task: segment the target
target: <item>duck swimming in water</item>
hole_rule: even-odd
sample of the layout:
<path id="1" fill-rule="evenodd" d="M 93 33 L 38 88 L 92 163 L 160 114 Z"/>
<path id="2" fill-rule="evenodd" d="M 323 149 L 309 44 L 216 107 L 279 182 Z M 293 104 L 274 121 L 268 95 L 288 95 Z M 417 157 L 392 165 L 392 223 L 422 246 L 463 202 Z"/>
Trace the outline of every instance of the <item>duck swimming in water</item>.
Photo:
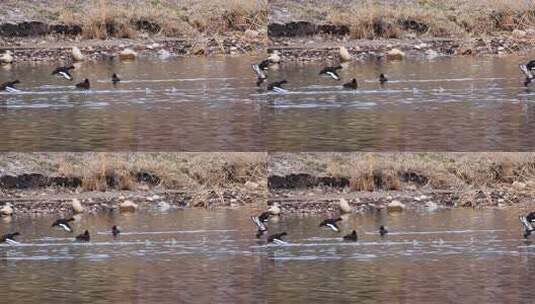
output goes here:
<path id="1" fill-rule="evenodd" d="M 89 79 L 86 78 L 84 81 L 79 83 L 74 86 L 77 88 L 83 89 L 87 90 L 90 89 L 90 84 Z"/>
<path id="2" fill-rule="evenodd" d="M 522 72 L 524 73 L 526 77 L 524 83 L 525 86 L 528 86 L 534 78 L 533 71 L 535 71 L 535 60 L 531 60 L 526 64 L 520 64 L 519 66 Z"/>
<path id="3" fill-rule="evenodd" d="M 21 235 L 17 232 L 14 233 L 10 233 L 2 235 L 2 237 L 0 237 L 0 243 L 16 244 L 19 242 L 15 241 L 15 236 Z"/>
<path id="4" fill-rule="evenodd" d="M 345 235 L 343 238 L 343 240 L 348 241 L 356 241 L 358 240 L 358 236 L 356 230 L 353 230 L 351 234 Z"/>
<path id="5" fill-rule="evenodd" d="M 65 79 L 69 80 L 73 80 L 73 78 L 69 71 L 70 70 L 74 69 L 74 66 L 70 65 L 72 66 L 68 66 L 60 67 L 56 68 L 52 73 L 52 75 L 65 78 Z"/>
<path id="6" fill-rule="evenodd" d="M 388 231 L 382 224 L 379 229 L 380 236 L 383 237 L 388 233 Z"/>
<path id="7" fill-rule="evenodd" d="M 112 228 L 112 234 L 115 238 L 116 237 L 120 234 L 120 231 L 116 225 L 115 224 Z"/>
<path id="8" fill-rule="evenodd" d="M 112 76 L 112 81 L 113 85 L 116 85 L 117 83 L 121 81 L 121 80 L 117 75 L 115 72 Z"/>
<path id="9" fill-rule="evenodd" d="M 76 241 L 81 241 L 86 242 L 90 241 L 90 235 L 88 231 L 89 230 L 85 230 L 85 232 L 84 233 L 77 236 L 75 237 Z"/>
<path id="10" fill-rule="evenodd" d="M 281 232 L 283 233 L 274 234 L 269 236 L 267 241 L 269 242 L 267 243 L 274 243 L 278 245 L 288 244 L 287 243 L 286 241 L 284 241 L 283 237 L 287 236 L 287 233 L 285 232 Z"/>
<path id="11" fill-rule="evenodd" d="M 334 79 L 335 80 L 340 80 L 340 76 L 338 75 L 337 70 L 342 69 L 342 66 L 338 65 L 339 66 L 331 67 L 326 67 L 321 70 L 319 74 L 319 75 L 323 75 L 328 76 Z"/>
<path id="12" fill-rule="evenodd" d="M 2 83 L 0 86 L 0 91 L 14 92 L 18 92 L 21 90 L 18 90 L 15 86 L 15 84 L 19 84 L 21 82 L 18 80 L 13 80 L 15 81 L 10 81 Z"/>
<path id="13" fill-rule="evenodd" d="M 524 235 L 523 233 L 524 238 L 528 238 L 534 230 L 532 224 L 535 223 L 535 212 L 530 212 L 528 215 L 524 216 L 520 216 L 520 220 L 524 227 Z"/>
<path id="14" fill-rule="evenodd" d="M 343 84 L 343 88 L 350 89 L 356 89 L 358 88 L 358 84 L 356 79 L 354 78 L 351 80 L 353 81 Z"/>
<path id="15" fill-rule="evenodd" d="M 282 85 L 287 83 L 286 79 L 281 81 L 275 82 L 270 83 L 267 88 L 268 90 L 279 93 L 284 93 L 288 92 L 286 89 L 282 88 Z"/>
<path id="16" fill-rule="evenodd" d="M 336 223 L 343 220 L 341 219 L 343 218 L 338 218 L 334 219 L 326 219 L 320 223 L 319 227 L 326 227 L 336 232 L 340 232 L 340 230 Z"/>
<path id="17" fill-rule="evenodd" d="M 384 74 L 382 72 L 379 77 L 379 81 L 381 85 L 384 85 L 388 80 Z"/>
<path id="18" fill-rule="evenodd" d="M 52 227 L 58 227 L 63 229 L 68 232 L 72 232 L 72 229 L 68 222 L 70 222 L 74 221 L 74 218 L 71 218 L 67 219 L 59 219 L 55 221 L 52 225 Z"/>

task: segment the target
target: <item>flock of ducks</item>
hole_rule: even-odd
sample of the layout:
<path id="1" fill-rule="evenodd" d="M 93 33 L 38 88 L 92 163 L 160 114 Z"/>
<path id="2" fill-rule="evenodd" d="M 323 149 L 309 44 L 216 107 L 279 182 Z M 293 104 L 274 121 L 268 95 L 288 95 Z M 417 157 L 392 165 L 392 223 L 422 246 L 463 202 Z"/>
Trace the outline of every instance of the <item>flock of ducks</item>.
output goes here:
<path id="1" fill-rule="evenodd" d="M 254 224 L 255 224 L 257 229 L 256 238 L 259 239 L 269 230 L 266 224 L 271 216 L 276 216 L 280 215 L 281 211 L 280 207 L 277 203 L 273 203 L 268 209 L 257 216 L 252 216 L 251 219 Z M 343 219 L 339 217 L 337 218 L 331 218 L 323 220 L 319 225 L 320 228 L 326 228 L 338 233 L 341 232 L 340 227 L 336 224 Z M 267 237 L 267 243 L 273 243 L 279 245 L 287 244 L 286 237 L 288 232 L 281 232 L 272 234 Z M 356 230 L 352 230 L 352 232 L 342 237 L 342 240 L 347 241 L 352 241 L 354 242 L 358 241 L 358 235 Z M 379 234 L 382 238 L 389 232 L 382 224 L 379 228 Z M 535 212 L 534 217 L 535 219 Z"/>
<path id="2" fill-rule="evenodd" d="M 76 220 L 73 218 L 60 218 L 53 222 L 51 228 L 56 228 L 56 227 L 72 234 L 73 230 L 69 223 Z M 19 244 L 15 239 L 15 237 L 20 235 L 19 231 L 18 232 L 10 233 L 5 234 L 0 237 L 0 243 L 6 243 L 12 245 Z M 81 234 L 77 235 L 73 240 L 80 242 L 90 242 L 90 234 L 88 230 L 86 230 Z M 119 229 L 115 224 L 110 231 L 115 239 L 120 233 Z"/>

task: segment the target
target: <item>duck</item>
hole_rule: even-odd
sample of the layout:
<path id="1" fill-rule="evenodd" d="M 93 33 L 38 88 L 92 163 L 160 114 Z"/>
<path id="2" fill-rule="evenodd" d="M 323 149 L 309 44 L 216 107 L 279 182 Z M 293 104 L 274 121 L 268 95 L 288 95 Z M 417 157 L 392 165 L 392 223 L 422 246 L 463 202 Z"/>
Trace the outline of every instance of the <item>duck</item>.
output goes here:
<path id="1" fill-rule="evenodd" d="M 382 72 L 379 77 L 379 81 L 381 85 L 384 85 L 388 80 L 384 74 Z"/>
<path id="2" fill-rule="evenodd" d="M 356 230 L 353 230 L 352 233 L 351 233 L 347 235 L 343 236 L 343 240 L 346 241 L 356 241 L 358 240 L 358 236 Z"/>
<path id="3" fill-rule="evenodd" d="M 271 215 L 276 216 L 281 214 L 281 209 L 279 205 L 279 203 L 275 202 L 269 207 L 268 211 L 270 214 Z"/>
<path id="4" fill-rule="evenodd" d="M 117 237 L 120 233 L 121 232 L 115 224 L 112 228 L 112 235 L 115 237 Z"/>
<path id="5" fill-rule="evenodd" d="M 74 220 L 74 218 L 64 219 L 63 218 L 56 220 L 52 225 L 52 227 L 59 227 L 63 229 L 68 232 L 74 232 L 69 224 L 69 222 L 75 221 Z"/>
<path id="6" fill-rule="evenodd" d="M 87 90 L 90 89 L 90 84 L 89 79 L 86 78 L 84 81 L 79 83 L 74 86 L 77 88 L 83 89 Z"/>
<path id="7" fill-rule="evenodd" d="M 259 64 L 252 64 L 252 68 L 256 75 L 257 79 L 256 84 L 258 88 L 267 78 L 267 76 L 264 70 L 261 66 L 261 64 L 265 61 L 263 61 Z"/>
<path id="8" fill-rule="evenodd" d="M 287 244 L 287 242 L 283 240 L 283 237 L 287 236 L 287 233 L 285 232 L 281 232 L 283 233 L 279 233 L 271 235 L 267 238 L 268 243 L 274 243 L 279 245 L 286 244 Z"/>
<path id="9" fill-rule="evenodd" d="M 334 79 L 335 80 L 340 80 L 340 76 L 337 74 L 337 70 L 342 69 L 342 66 L 338 65 L 339 66 L 331 67 L 331 66 L 323 68 L 320 72 L 319 75 L 325 75 L 330 77 Z"/>
<path id="10" fill-rule="evenodd" d="M 270 215 L 272 214 L 268 211 L 264 211 L 266 212 L 262 212 L 259 216 L 252 216 L 251 219 L 253 222 L 257 227 L 260 234 L 261 236 L 263 233 L 263 232 L 267 231 L 267 228 L 264 223 L 268 221 Z"/>
<path id="11" fill-rule="evenodd" d="M 287 83 L 286 79 L 281 81 L 275 82 L 270 83 L 267 87 L 268 90 L 279 93 L 284 93 L 288 92 L 286 89 L 282 88 L 282 85 Z"/>
<path id="12" fill-rule="evenodd" d="M 88 230 L 84 230 L 86 231 L 84 233 L 77 236 L 76 236 L 75 240 L 78 241 L 82 241 L 86 242 L 90 241 L 90 235 Z"/>
<path id="13" fill-rule="evenodd" d="M 65 78 L 65 79 L 69 80 L 73 80 L 73 78 L 71 74 L 70 75 L 69 70 L 71 70 L 75 68 L 72 64 L 71 66 L 64 66 L 56 68 L 52 73 L 52 75 Z"/>
<path id="14" fill-rule="evenodd" d="M 15 81 L 10 81 L 2 83 L 0 86 L 0 91 L 14 92 L 18 92 L 21 90 L 18 90 L 15 86 L 15 85 L 20 83 L 20 81 L 18 80 L 13 80 Z"/>
<path id="15" fill-rule="evenodd" d="M 520 220 L 524 227 L 524 238 L 528 238 L 534 230 L 533 226 L 532 225 L 535 221 L 535 212 L 530 212 L 528 215 L 524 216 L 520 216 Z"/>
<path id="16" fill-rule="evenodd" d="M 528 86 L 530 84 L 534 77 L 532 73 L 535 69 L 535 60 L 531 60 L 526 64 L 520 64 L 519 66 L 521 70 L 525 75 L 526 77 L 524 82 L 524 86 Z"/>
<path id="17" fill-rule="evenodd" d="M 320 223 L 319 227 L 326 227 L 336 232 L 340 232 L 340 230 L 336 223 L 343 220 L 339 216 L 339 218 L 333 219 L 326 219 Z"/>
<path id="18" fill-rule="evenodd" d="M 356 79 L 354 78 L 351 80 L 353 81 L 343 84 L 343 88 L 350 89 L 356 89 L 358 88 L 358 84 Z"/>
<path id="19" fill-rule="evenodd" d="M 388 231 L 382 224 L 379 229 L 380 236 L 383 237 L 388 233 Z"/>
<path id="20" fill-rule="evenodd" d="M 0 243 L 16 244 L 19 243 L 15 241 L 15 236 L 21 235 L 18 233 L 20 232 L 15 232 L 13 233 L 8 233 L 1 236 L 3 237 L 0 237 Z"/>
<path id="21" fill-rule="evenodd" d="M 122 80 L 116 75 L 118 74 L 114 73 L 112 76 L 112 83 L 115 85 Z"/>

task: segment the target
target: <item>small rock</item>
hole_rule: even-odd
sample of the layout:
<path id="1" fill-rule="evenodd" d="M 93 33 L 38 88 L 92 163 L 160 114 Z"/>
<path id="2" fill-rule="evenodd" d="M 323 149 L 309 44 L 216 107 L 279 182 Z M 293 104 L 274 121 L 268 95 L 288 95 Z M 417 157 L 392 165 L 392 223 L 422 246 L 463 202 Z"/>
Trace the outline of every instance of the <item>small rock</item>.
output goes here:
<path id="1" fill-rule="evenodd" d="M 424 206 L 425 206 L 426 210 L 430 211 L 434 211 L 438 209 L 439 207 L 437 203 L 436 205 L 436 203 L 432 201 L 427 201 L 429 202 L 426 202 Z"/>
<path id="2" fill-rule="evenodd" d="M 10 216 L 12 215 L 14 211 L 11 204 L 10 203 L 6 203 L 0 210 L 0 215 L 3 216 Z"/>
<path id="3" fill-rule="evenodd" d="M 123 50 L 119 53 L 119 59 L 124 60 L 133 60 L 137 57 L 137 53 L 133 50 L 129 48 L 127 48 Z"/>
<path id="4" fill-rule="evenodd" d="M 152 202 L 153 201 L 159 200 L 160 198 L 160 196 L 159 196 L 155 194 L 155 195 L 152 196 L 147 198 L 147 200 Z"/>
<path id="5" fill-rule="evenodd" d="M 342 45 L 339 49 L 340 60 L 343 62 L 351 61 L 352 59 L 352 57 L 348 50 L 343 46 Z"/>
<path id="6" fill-rule="evenodd" d="M 351 213 L 352 211 L 352 209 L 347 200 L 343 198 L 342 197 L 339 201 L 339 206 L 341 213 Z"/>
<path id="7" fill-rule="evenodd" d="M 73 46 L 71 50 L 71 53 L 73 60 L 79 62 L 84 60 L 85 59 L 84 56 L 79 48 L 75 46 Z"/>
<path id="8" fill-rule="evenodd" d="M 394 48 L 392 49 L 386 53 L 386 56 L 387 60 L 401 60 L 405 57 L 405 53 L 398 49 Z"/>
<path id="9" fill-rule="evenodd" d="M 512 187 L 516 190 L 521 191 L 519 190 L 524 190 L 526 188 L 527 184 L 522 182 L 516 181 L 512 183 Z"/>
<path id="10" fill-rule="evenodd" d="M 278 51 L 276 50 L 272 52 L 268 58 L 271 62 L 276 63 L 280 63 L 281 59 Z"/>
<path id="11" fill-rule="evenodd" d="M 405 205 L 399 201 L 397 200 L 393 200 L 393 201 L 389 203 L 386 207 L 388 212 L 402 212 L 404 208 L 405 210 Z"/>
<path id="12" fill-rule="evenodd" d="M 259 33 L 259 32 L 254 30 L 248 29 L 244 32 L 245 36 L 249 39 L 254 39 L 258 37 Z"/>
<path id="13" fill-rule="evenodd" d="M 517 38 L 524 38 L 527 34 L 527 32 L 522 30 L 516 29 L 512 31 L 512 35 Z"/>
<path id="14" fill-rule="evenodd" d="M 0 63 L 4 64 L 8 64 L 12 63 L 14 59 L 9 50 L 5 51 L 0 57 Z"/>
<path id="15" fill-rule="evenodd" d="M 168 205 L 168 203 L 164 201 L 160 201 L 157 206 L 160 211 L 168 211 L 171 207 L 169 203 Z"/>
<path id="16" fill-rule="evenodd" d="M 269 209 L 268 207 L 268 212 L 272 213 L 270 214 L 273 215 L 279 215 L 281 212 L 281 210 L 278 203 L 273 203 L 270 207 Z"/>
<path id="17" fill-rule="evenodd" d="M 122 212 L 134 212 L 138 209 L 138 205 L 135 203 L 129 200 L 125 200 L 124 202 L 119 205 L 119 210 Z"/>
<path id="18" fill-rule="evenodd" d="M 248 181 L 243 185 L 247 188 L 254 190 L 258 188 L 259 186 L 259 184 L 254 182 Z"/>
<path id="19" fill-rule="evenodd" d="M 419 43 L 421 44 L 414 45 L 414 47 L 415 49 L 420 50 L 426 48 L 428 45 L 425 43 Z"/>
<path id="20" fill-rule="evenodd" d="M 160 58 L 163 59 L 169 58 L 171 55 L 172 54 L 168 51 L 164 49 L 162 49 L 157 52 L 159 53 L 157 53 Z"/>
<path id="21" fill-rule="evenodd" d="M 425 53 L 426 57 L 430 59 L 435 58 L 439 56 L 438 52 L 434 51 L 436 50 L 429 49 L 425 51 Z"/>
<path id="22" fill-rule="evenodd" d="M 71 202 L 71 206 L 75 214 L 82 213 L 84 212 L 84 208 L 80 200 L 75 198 Z"/>

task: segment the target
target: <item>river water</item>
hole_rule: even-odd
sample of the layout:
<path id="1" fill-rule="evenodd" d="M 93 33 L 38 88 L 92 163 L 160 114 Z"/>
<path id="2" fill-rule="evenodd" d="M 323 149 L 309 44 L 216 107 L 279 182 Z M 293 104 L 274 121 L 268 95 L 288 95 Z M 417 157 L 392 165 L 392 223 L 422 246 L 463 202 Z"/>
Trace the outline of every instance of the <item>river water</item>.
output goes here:
<path id="1" fill-rule="evenodd" d="M 248 217 L 256 212 L 248 209 L 221 209 L 212 211 L 195 209 L 174 210 L 167 213 L 141 212 L 134 214 L 116 214 L 86 215 L 74 224 L 75 234 L 70 234 L 49 228 L 55 218 L 46 216 L 31 217 L 21 216 L 0 222 L 0 232 L 20 231 L 19 245 L 0 245 L 0 285 L 3 295 L 0 302 L 7 303 L 17 300 L 26 303 L 54 302 L 59 303 L 87 302 L 96 303 L 152 302 L 169 303 L 247 303 L 358 302 L 362 303 L 393 302 L 415 303 L 448 302 L 478 303 L 523 302 L 535 296 L 535 292 L 530 283 L 535 273 L 535 244 L 522 238 L 517 215 L 526 211 L 511 208 L 482 210 L 444 210 L 432 213 L 412 211 L 397 215 L 382 213 L 349 216 L 340 225 L 344 233 L 339 234 L 317 228 L 322 216 L 301 216 L 285 215 L 268 225 L 271 232 L 288 232 L 288 245 L 272 245 L 256 239 L 254 228 Z M 72 236 L 86 229 L 90 231 L 93 239 L 88 243 L 75 243 Z M 359 234 L 359 242 L 343 242 L 340 236 L 356 228 Z M 119 225 L 123 232 L 114 240 L 109 231 L 112 225 Z M 376 230 L 383 223 L 391 232 L 384 238 L 380 238 Z"/>

